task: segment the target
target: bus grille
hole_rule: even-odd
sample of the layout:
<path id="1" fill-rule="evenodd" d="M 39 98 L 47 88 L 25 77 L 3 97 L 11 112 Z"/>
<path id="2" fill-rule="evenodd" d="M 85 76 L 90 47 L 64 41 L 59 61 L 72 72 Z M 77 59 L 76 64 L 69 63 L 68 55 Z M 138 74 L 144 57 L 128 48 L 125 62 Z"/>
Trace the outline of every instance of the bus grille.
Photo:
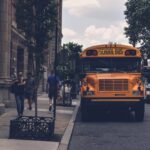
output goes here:
<path id="1" fill-rule="evenodd" d="M 126 79 L 100 79 L 99 82 L 99 91 L 128 91 L 128 80 Z"/>

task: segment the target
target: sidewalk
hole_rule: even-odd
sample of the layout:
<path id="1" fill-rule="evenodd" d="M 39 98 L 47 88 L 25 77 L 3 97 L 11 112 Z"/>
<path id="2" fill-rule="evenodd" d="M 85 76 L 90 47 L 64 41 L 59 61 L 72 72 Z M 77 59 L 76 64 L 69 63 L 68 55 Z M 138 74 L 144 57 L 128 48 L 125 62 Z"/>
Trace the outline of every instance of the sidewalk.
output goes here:
<path id="1" fill-rule="evenodd" d="M 0 117 L 0 150 L 57 150 L 64 134 L 66 129 L 69 125 L 69 123 L 72 117 L 74 111 L 78 102 L 78 100 L 73 100 L 73 106 L 71 107 L 57 106 L 56 109 L 56 118 L 55 133 L 53 138 L 52 141 L 43 141 L 23 140 L 16 140 L 8 139 L 9 137 L 9 128 L 10 120 L 16 118 L 16 110 L 17 109 L 13 108 L 6 109 L 6 113 L 1 116 Z M 52 114 L 48 111 L 48 99 L 47 94 L 43 94 L 39 96 L 38 97 L 38 116 L 43 116 L 48 117 Z M 34 107 L 33 105 L 33 110 L 29 111 L 27 108 L 27 103 L 25 100 L 25 108 L 24 115 L 34 115 Z"/>

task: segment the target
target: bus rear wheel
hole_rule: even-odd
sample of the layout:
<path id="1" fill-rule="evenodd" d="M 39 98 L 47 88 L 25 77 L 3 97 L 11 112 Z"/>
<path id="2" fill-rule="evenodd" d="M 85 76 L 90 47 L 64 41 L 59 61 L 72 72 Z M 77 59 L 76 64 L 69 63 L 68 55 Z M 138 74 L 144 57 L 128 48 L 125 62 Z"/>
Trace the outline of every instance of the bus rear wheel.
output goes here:
<path id="1" fill-rule="evenodd" d="M 135 109 L 135 120 L 139 122 L 142 122 L 144 119 L 144 115 L 145 107 L 144 102 L 140 102 L 136 104 Z"/>

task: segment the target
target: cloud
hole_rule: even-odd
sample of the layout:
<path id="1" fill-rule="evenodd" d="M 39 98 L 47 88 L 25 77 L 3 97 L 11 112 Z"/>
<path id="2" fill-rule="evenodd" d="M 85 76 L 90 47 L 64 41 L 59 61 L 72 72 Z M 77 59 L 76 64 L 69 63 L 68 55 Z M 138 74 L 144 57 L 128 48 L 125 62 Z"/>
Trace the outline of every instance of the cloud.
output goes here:
<path id="1" fill-rule="evenodd" d="M 75 0 L 77 1 L 71 0 L 64 0 L 64 7 L 70 8 L 71 7 L 77 8 L 78 6 L 78 8 L 81 7 L 87 7 L 99 5 L 99 1 L 97 0 L 87 0 L 89 1 L 85 0 L 80 1 L 82 0 Z"/>
<path id="2" fill-rule="evenodd" d="M 94 44 L 104 43 L 111 42 L 116 42 L 118 43 L 127 42 L 127 40 L 124 34 L 124 28 L 126 25 L 126 23 L 124 22 L 119 22 L 117 23 L 115 24 L 117 25 L 111 25 L 108 27 L 97 27 L 94 25 L 90 25 L 90 26 L 86 28 L 84 35 L 84 36 L 89 42 L 90 44 L 90 42 Z"/>
<path id="3" fill-rule="evenodd" d="M 79 44 L 81 44 L 85 47 L 90 46 L 95 44 L 99 44 L 111 42 L 115 42 L 124 44 L 128 43 L 128 40 L 124 34 L 124 27 L 126 26 L 124 13 L 125 7 L 124 5 L 127 0 L 75 0 L 77 1 L 71 0 L 64 0 L 63 3 L 63 10 L 64 14 L 63 23 L 63 27 L 70 30 L 68 30 L 64 32 L 63 30 L 63 42 L 67 43 L 68 42 L 75 42 Z"/>
<path id="4" fill-rule="evenodd" d="M 71 0 L 65 0 L 64 3 L 64 8 L 68 9 L 69 14 L 74 15 L 72 16 L 80 17 L 85 15 L 88 14 L 89 10 L 91 11 L 97 8 L 100 8 L 100 5 L 99 0 L 87 0 L 89 1 L 85 0 L 75 0 L 77 1 Z"/>
<path id="5" fill-rule="evenodd" d="M 66 38 L 72 38 L 76 36 L 76 32 L 73 30 L 69 28 L 63 28 L 62 33 L 63 31 L 63 36 L 64 34 Z"/>
<path id="6" fill-rule="evenodd" d="M 83 45 L 85 47 L 86 47 L 97 44 L 102 44 L 110 42 L 122 43 L 123 44 L 128 43 L 128 41 L 124 34 L 124 28 L 126 25 L 126 23 L 121 21 L 122 22 L 116 22 L 116 24 L 111 25 L 107 27 L 96 27 L 95 25 L 91 25 L 87 27 L 86 28 L 83 32 L 84 33 L 79 33 L 77 34 L 77 31 L 69 30 L 72 31 L 74 32 L 72 33 L 76 33 L 72 37 L 67 35 L 67 31 L 66 33 L 63 33 L 64 37 L 63 41 L 66 42 L 74 42 Z"/>
<path id="7" fill-rule="evenodd" d="M 116 17 L 116 19 L 121 16 L 118 12 L 119 10 L 123 10 L 125 9 L 124 5 L 126 1 L 126 0 L 93 0 L 75 0 L 77 1 L 71 0 L 64 0 L 64 9 L 67 9 L 70 15 L 77 17 L 85 17 L 85 16 L 90 18 L 94 17 L 95 18 L 101 17 L 101 19 L 105 19 L 109 17 L 111 19 Z"/>
<path id="8" fill-rule="evenodd" d="M 120 25 L 114 26 L 116 25 L 111 25 L 108 27 L 97 27 L 94 25 L 90 25 L 90 26 L 86 28 L 85 33 L 85 37 L 91 38 L 91 37 L 95 38 L 104 39 L 109 40 L 107 39 L 112 39 L 112 37 L 114 37 L 113 39 L 117 37 L 119 33 L 123 33 L 120 31 L 122 30 L 122 26 Z"/>

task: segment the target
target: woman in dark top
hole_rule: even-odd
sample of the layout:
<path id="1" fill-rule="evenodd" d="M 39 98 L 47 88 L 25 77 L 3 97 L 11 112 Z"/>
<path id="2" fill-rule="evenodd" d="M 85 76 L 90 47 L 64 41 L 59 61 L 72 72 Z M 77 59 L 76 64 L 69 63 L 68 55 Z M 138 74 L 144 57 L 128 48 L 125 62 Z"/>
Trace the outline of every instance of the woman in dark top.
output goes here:
<path id="1" fill-rule="evenodd" d="M 17 80 L 13 83 L 14 87 L 14 92 L 13 92 L 15 96 L 16 101 L 16 105 L 18 114 L 18 116 L 22 116 L 23 115 L 24 107 L 24 95 L 25 81 L 24 81 L 22 73 L 20 72 L 18 75 L 18 76 Z"/>

